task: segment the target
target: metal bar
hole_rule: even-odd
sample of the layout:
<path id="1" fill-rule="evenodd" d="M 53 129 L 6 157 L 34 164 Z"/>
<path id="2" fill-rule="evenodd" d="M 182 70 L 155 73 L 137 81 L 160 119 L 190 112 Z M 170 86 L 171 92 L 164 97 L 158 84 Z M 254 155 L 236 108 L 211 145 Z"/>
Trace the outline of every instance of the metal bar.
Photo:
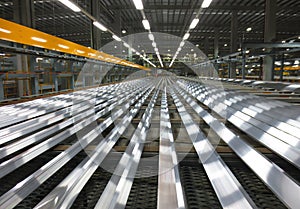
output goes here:
<path id="1" fill-rule="evenodd" d="M 227 107 L 227 109 L 222 108 L 213 106 L 211 104 L 212 97 L 205 99 L 199 99 L 199 95 L 194 93 L 194 92 L 187 89 L 187 91 L 193 95 L 198 100 L 214 110 L 216 112 L 223 117 L 227 119 L 232 123 L 251 136 L 256 140 L 268 147 L 270 149 L 277 153 L 284 158 L 299 168 L 300 168 L 300 154 L 299 150 L 292 146 L 271 135 L 267 132 L 261 129 L 259 128 L 261 127 L 256 127 L 252 124 L 248 123 L 248 121 L 236 116 L 229 111 L 230 107 Z M 229 113 L 229 115 L 225 114 L 223 113 Z M 185 88 L 184 85 L 183 88 Z"/>
<path id="2" fill-rule="evenodd" d="M 184 94 L 181 89 L 181 94 L 197 113 L 232 149 L 263 181 L 279 198 L 281 201 L 291 208 L 299 208 L 300 206 L 299 199 L 300 189 L 299 185 L 286 174 L 282 169 L 272 162 L 271 162 L 261 154 L 254 149 L 239 137 L 237 136 L 231 131 L 222 123 L 213 117 L 188 96 Z M 299 160 L 299 154 L 298 157 Z"/>
<path id="3" fill-rule="evenodd" d="M 153 90 L 153 88 L 145 94 L 136 104 L 122 119 L 114 128 L 107 137 L 100 142 L 91 154 L 82 161 L 72 172 L 35 207 L 35 209 L 44 208 L 42 209 L 50 208 L 48 209 L 59 208 L 70 208 L 72 204 L 89 179 L 99 166 L 115 144 L 119 138 L 124 132 L 143 104 Z"/>
<path id="4" fill-rule="evenodd" d="M 40 169 L 35 172 L 19 183 L 17 185 L 0 197 L 0 202 L 1 208 L 12 208 L 20 202 L 28 195 L 38 187 L 51 176 L 70 160 L 89 144 L 97 138 L 98 138 L 101 133 L 108 127 L 129 108 L 132 103 L 139 98 L 134 98 L 134 99 L 123 105 L 122 108 L 115 112 L 102 123 L 94 129 L 87 134 L 82 137 L 74 144 L 69 148 L 60 154 L 50 161 Z M 109 110 L 113 110 L 112 106 L 110 106 Z"/>
<path id="5" fill-rule="evenodd" d="M 160 128 L 160 136 L 159 159 L 158 188 L 158 192 L 157 209 L 171 209 L 178 208 L 182 209 L 185 208 L 185 202 L 183 194 L 182 186 L 180 180 L 179 172 L 178 167 L 178 163 L 171 126 L 169 113 L 167 99 L 166 86 L 162 94 L 161 105 Z"/>
<path id="6" fill-rule="evenodd" d="M 129 95 L 126 97 L 121 99 L 107 107 L 102 110 L 96 114 L 84 120 L 70 128 L 42 142 L 35 146 L 16 156 L 0 164 L 0 178 L 6 175 L 17 168 L 39 155 L 54 146 L 81 130 L 95 121 L 102 116 L 106 114 L 125 101 L 131 97 L 134 97 L 134 92 L 133 95 Z M 147 89 L 146 89 L 130 101 L 132 103 L 142 95 Z"/>
<path id="7" fill-rule="evenodd" d="M 96 208 L 106 209 L 107 208 L 124 208 L 133 182 L 133 178 L 136 172 L 139 161 L 143 150 L 144 144 L 150 124 L 151 119 L 154 105 L 158 96 L 159 91 L 158 89 L 154 95 L 153 95 L 149 104 L 135 132 L 131 139 L 129 144 L 118 165 L 115 170 L 115 171 L 103 192 L 95 207 Z"/>
<path id="8" fill-rule="evenodd" d="M 195 123 L 190 115 L 186 110 L 182 103 L 177 96 L 175 92 L 171 89 L 171 94 L 174 100 L 174 101 L 183 123 L 190 138 L 204 167 L 204 168 L 220 202 L 224 208 L 257 208 L 253 202 L 246 193 L 235 177 L 231 173 L 227 167 L 204 134 Z"/>
<path id="9" fill-rule="evenodd" d="M 90 105 L 85 104 L 87 101 L 83 102 L 83 107 L 79 108 L 75 106 L 68 110 L 70 114 L 72 117 L 58 124 L 42 130 L 38 132 L 6 146 L 1 148 L 0 149 L 0 159 L 17 151 L 24 148 L 45 138 L 67 127 L 72 124 L 76 124 L 79 121 L 91 115 L 109 105 L 118 102 L 118 98 L 124 95 L 125 92 L 129 94 L 136 89 L 133 89 L 122 88 L 122 90 L 114 95 L 110 95 L 108 96 L 102 95 L 100 100 L 97 100 L 93 108 L 94 103 L 92 101 L 92 110 Z M 17 131 L 9 135 L 5 135 L 2 140 L 0 136 L 0 145 L 7 141 L 15 138 L 8 138 L 12 135 L 16 137 L 27 134 L 21 128 L 21 132 Z M 77 113 L 81 114 L 72 114 L 70 113 L 71 109 L 75 109 Z M 41 122 L 40 118 L 37 119 L 39 123 L 35 126 L 39 127 Z M 19 124 L 25 126 L 25 130 L 27 130 L 27 124 Z M 12 127 L 8 127 L 8 131 L 11 131 Z M 49 125 L 49 120 L 47 123 L 42 125 Z M 110 101 L 109 98 L 113 98 Z M 106 101 L 102 104 L 100 104 L 104 101 Z M 107 97 L 107 102 L 105 99 Z M 61 118 L 61 116 L 58 117 Z"/>

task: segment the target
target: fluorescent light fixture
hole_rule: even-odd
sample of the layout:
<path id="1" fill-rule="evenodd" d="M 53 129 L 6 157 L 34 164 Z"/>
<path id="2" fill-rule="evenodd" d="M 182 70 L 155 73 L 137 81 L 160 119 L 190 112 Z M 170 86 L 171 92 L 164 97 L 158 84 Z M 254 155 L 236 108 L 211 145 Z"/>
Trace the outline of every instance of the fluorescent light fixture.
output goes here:
<path id="1" fill-rule="evenodd" d="M 197 25 L 199 23 L 199 19 L 197 18 L 193 19 L 193 20 L 189 28 L 192 29 L 194 29 Z"/>
<path id="2" fill-rule="evenodd" d="M 186 33 L 183 38 L 183 40 L 187 40 L 189 38 L 190 34 L 191 33 Z"/>
<path id="3" fill-rule="evenodd" d="M 69 49 L 69 47 L 61 44 L 58 44 L 58 45 L 60 48 Z"/>
<path id="4" fill-rule="evenodd" d="M 126 43 L 122 44 L 127 48 L 130 48 L 130 46 Z"/>
<path id="5" fill-rule="evenodd" d="M 88 55 L 93 56 L 93 57 L 97 55 L 93 53 L 88 53 Z"/>
<path id="6" fill-rule="evenodd" d="M 284 65 L 291 65 L 291 62 L 284 62 Z"/>
<path id="7" fill-rule="evenodd" d="M 121 41 L 121 38 L 117 37 L 119 36 L 113 35 L 112 34 L 112 38 L 116 40 L 117 41 Z"/>
<path id="8" fill-rule="evenodd" d="M 294 65 L 299 65 L 300 63 L 299 59 L 298 61 L 297 59 L 294 63 Z"/>
<path id="9" fill-rule="evenodd" d="M 201 6 L 201 8 L 208 8 L 210 5 L 212 1 L 213 0 L 204 0 Z"/>
<path id="10" fill-rule="evenodd" d="M 286 43 L 285 39 L 284 41 L 283 39 L 282 43 Z"/>
<path id="11" fill-rule="evenodd" d="M 69 0 L 59 0 L 60 2 L 71 9 L 75 12 L 80 12 L 81 10 L 79 7 Z"/>
<path id="12" fill-rule="evenodd" d="M 148 20 L 146 19 L 142 21 L 142 23 L 144 27 L 146 30 L 150 30 L 150 24 Z"/>
<path id="13" fill-rule="evenodd" d="M 250 27 L 245 30 L 248 32 L 252 31 L 252 28 Z"/>
<path id="14" fill-rule="evenodd" d="M 158 46 L 157 45 L 155 42 L 152 42 L 152 45 L 154 48 Z"/>
<path id="15" fill-rule="evenodd" d="M 148 36 L 151 41 L 154 41 L 154 36 L 151 32 Z"/>
<path id="16" fill-rule="evenodd" d="M 103 31 L 107 31 L 107 28 L 98 22 L 96 21 L 94 21 L 93 24 L 94 25 L 98 28 Z"/>
<path id="17" fill-rule="evenodd" d="M 144 9 L 142 0 L 133 0 L 133 2 L 137 10 L 143 10 Z"/>
<path id="18" fill-rule="evenodd" d="M 41 38 L 35 37 L 31 37 L 32 40 L 44 43 L 48 41 L 46 40 Z"/>
<path id="19" fill-rule="evenodd" d="M 80 50 L 76 50 L 77 52 L 81 54 L 86 53 L 84 51 Z"/>
<path id="20" fill-rule="evenodd" d="M 180 44 L 180 47 L 183 47 L 185 43 L 183 40 Z"/>
<path id="21" fill-rule="evenodd" d="M 11 33 L 11 31 L 1 28 L 0 27 L 0 32 L 6 33 L 9 34 Z"/>

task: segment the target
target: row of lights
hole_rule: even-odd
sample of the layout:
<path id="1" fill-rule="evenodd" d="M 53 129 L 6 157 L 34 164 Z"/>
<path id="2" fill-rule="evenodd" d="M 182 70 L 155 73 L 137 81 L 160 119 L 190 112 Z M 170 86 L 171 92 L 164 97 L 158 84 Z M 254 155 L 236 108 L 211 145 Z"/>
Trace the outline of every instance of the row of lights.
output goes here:
<path id="1" fill-rule="evenodd" d="M 149 22 L 146 18 L 144 14 L 144 19 L 142 21 L 143 27 L 147 30 L 149 31 L 148 37 L 151 42 L 152 40 L 152 47 L 153 47 L 158 59 L 160 63 L 161 67 L 164 67 L 159 51 L 157 47 L 157 45 L 155 41 L 155 38 L 152 32 L 151 31 L 151 27 Z M 137 10 L 141 10 L 139 11 L 143 12 L 144 8 L 142 0 L 133 0 L 133 2 Z"/>
<path id="2" fill-rule="evenodd" d="M 173 64 L 178 55 L 181 51 L 184 45 L 185 45 L 185 41 L 190 37 L 190 35 L 189 31 L 195 28 L 199 22 L 199 18 L 197 17 L 195 18 L 194 18 L 190 25 L 188 30 L 183 37 L 182 41 L 181 41 L 177 50 L 173 57 L 171 62 L 169 66 L 170 67 L 172 67 Z M 213 0 L 204 0 L 201 6 L 201 10 L 203 8 L 208 8 L 210 5 L 212 1 Z"/>
<path id="3" fill-rule="evenodd" d="M 131 47 L 123 40 L 115 34 L 113 32 L 109 31 L 111 34 L 112 32 L 112 38 L 117 41 L 121 42 L 122 41 L 124 46 L 129 49 L 133 52 L 134 52 L 144 60 L 150 64 L 154 67 L 156 67 L 152 62 L 136 50 L 135 49 Z M 71 1 L 69 0 L 59 0 L 60 2 L 66 6 L 71 9 L 75 12 L 81 12 L 81 11 L 80 7 L 79 7 Z M 93 25 L 102 31 L 107 32 L 108 30 L 105 26 L 96 20 L 94 20 L 93 23 Z M 127 32 L 124 30 L 122 30 L 123 35 L 125 33 Z"/>

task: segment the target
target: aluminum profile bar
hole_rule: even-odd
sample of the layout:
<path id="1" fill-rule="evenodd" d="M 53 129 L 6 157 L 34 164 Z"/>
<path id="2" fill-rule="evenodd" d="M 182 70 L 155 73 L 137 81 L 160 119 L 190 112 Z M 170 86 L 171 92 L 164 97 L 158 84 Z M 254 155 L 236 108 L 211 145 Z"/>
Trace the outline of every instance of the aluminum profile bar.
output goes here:
<path id="1" fill-rule="evenodd" d="M 176 208 L 181 209 L 187 208 L 185 206 L 185 200 L 179 173 L 177 156 L 175 148 L 174 140 L 171 127 L 170 118 L 169 114 L 166 87 L 165 88 L 162 94 L 161 104 L 160 125 L 160 135 L 159 158 L 159 167 L 158 186 L 158 190 L 157 209 L 172 209 Z"/>

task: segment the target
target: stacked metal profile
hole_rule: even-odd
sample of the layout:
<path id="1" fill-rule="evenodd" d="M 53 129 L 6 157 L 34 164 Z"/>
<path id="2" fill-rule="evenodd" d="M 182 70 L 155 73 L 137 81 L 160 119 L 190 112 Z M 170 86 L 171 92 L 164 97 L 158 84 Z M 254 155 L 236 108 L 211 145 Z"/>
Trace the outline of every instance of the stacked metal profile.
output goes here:
<path id="1" fill-rule="evenodd" d="M 250 94 L 224 90 L 217 85 L 193 79 L 186 79 L 167 76 L 157 78 L 149 77 L 112 85 L 80 91 L 8 106 L 0 107 L 1 120 L 0 127 L 0 208 L 125 208 L 278 208 L 300 208 L 299 196 L 300 192 L 299 182 L 300 154 L 300 107 L 273 100 L 269 100 Z M 221 139 L 221 144 L 229 146 L 233 154 L 224 154 L 219 152 L 206 128 Z M 174 115 L 178 115 L 178 119 L 185 133 L 180 135 L 175 130 Z M 255 145 L 259 144 L 271 151 L 270 155 L 263 153 Z M 182 151 L 185 144 L 191 144 L 191 149 Z M 157 146 L 157 150 L 148 148 L 149 143 Z M 146 166 L 142 166 L 146 157 L 155 155 L 146 160 Z M 151 139 L 153 132 L 157 139 Z M 154 123 L 158 118 L 159 124 Z"/>

